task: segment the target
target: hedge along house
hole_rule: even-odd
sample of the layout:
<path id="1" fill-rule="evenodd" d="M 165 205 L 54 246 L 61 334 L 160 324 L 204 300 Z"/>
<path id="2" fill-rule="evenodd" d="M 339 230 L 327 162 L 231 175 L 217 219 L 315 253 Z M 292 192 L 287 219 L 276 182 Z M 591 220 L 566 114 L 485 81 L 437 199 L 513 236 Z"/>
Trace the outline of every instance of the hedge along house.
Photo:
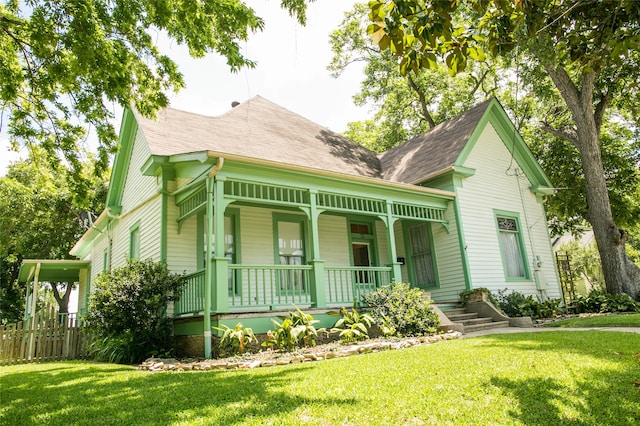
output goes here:
<path id="1" fill-rule="evenodd" d="M 120 136 L 121 145 L 114 164 L 105 210 L 72 250 L 72 255 L 91 260 L 90 279 L 81 291 L 80 308 L 85 310 L 92 280 L 98 273 L 124 264 L 127 258 L 150 258 L 166 262 L 172 271 L 187 273 L 183 294 L 173 308 L 177 337 L 192 350 L 211 355 L 211 325 L 242 323 L 261 333 L 272 327 L 270 319 L 296 307 L 313 311 L 315 317 L 328 322 L 327 310 L 348 306 L 381 285 L 403 281 L 429 291 L 437 302 L 456 301 L 460 292 L 474 287 L 509 288 L 545 297 L 560 297 L 541 199 L 550 192 L 550 184 L 497 101 L 492 99 L 412 140 L 385 153 L 378 155 L 261 97 L 254 97 L 216 118 L 169 109 L 160 112 L 156 121 L 143 118 L 130 110 L 125 110 Z"/>

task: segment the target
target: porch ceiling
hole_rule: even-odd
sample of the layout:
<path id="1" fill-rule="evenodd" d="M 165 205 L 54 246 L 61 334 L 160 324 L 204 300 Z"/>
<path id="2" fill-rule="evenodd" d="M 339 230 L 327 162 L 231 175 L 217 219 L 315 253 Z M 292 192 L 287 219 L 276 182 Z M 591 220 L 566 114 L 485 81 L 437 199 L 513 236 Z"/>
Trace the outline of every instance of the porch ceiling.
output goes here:
<path id="1" fill-rule="evenodd" d="M 90 261 L 86 260 L 64 260 L 24 259 L 19 270 L 18 282 L 27 282 L 33 279 L 38 264 L 40 264 L 40 269 L 38 277 L 39 281 L 48 282 L 75 282 L 79 281 L 79 277 L 80 271 L 88 269 L 90 265 Z"/>

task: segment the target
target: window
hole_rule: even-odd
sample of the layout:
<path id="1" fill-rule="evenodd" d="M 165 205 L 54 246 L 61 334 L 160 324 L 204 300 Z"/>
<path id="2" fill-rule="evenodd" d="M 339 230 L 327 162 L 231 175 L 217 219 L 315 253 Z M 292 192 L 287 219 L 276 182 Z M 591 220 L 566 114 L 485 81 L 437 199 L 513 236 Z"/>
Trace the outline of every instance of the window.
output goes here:
<path id="1" fill-rule="evenodd" d="M 422 288 L 433 287 L 437 285 L 437 277 L 432 246 L 432 238 L 430 224 L 423 222 L 421 223 L 410 223 L 405 226 L 405 237 L 407 241 L 408 264 L 410 279 L 415 286 Z"/>
<path id="2" fill-rule="evenodd" d="M 276 262 L 281 265 L 303 265 L 306 263 L 305 254 L 305 240 L 304 236 L 305 218 L 299 216 L 274 214 L 274 235 L 276 239 L 275 246 L 277 255 Z M 285 292 L 289 291 L 298 292 L 307 290 L 302 269 L 282 269 L 279 274 L 279 290 Z"/>
<path id="3" fill-rule="evenodd" d="M 233 264 L 237 263 L 239 244 L 238 238 L 239 232 L 239 211 L 236 209 L 226 209 L 224 220 L 224 256 L 228 259 L 229 264 Z M 205 268 L 207 259 L 206 252 L 207 243 L 206 220 L 206 214 L 202 214 L 202 220 L 203 237 L 202 240 L 203 243 L 201 249 L 203 254 L 202 259 L 202 267 Z M 233 270 L 229 269 L 228 288 L 229 294 L 239 294 L 240 290 L 240 284 L 233 277 Z M 215 235 L 212 235 L 212 250 L 211 257 L 215 256 Z"/>
<path id="4" fill-rule="evenodd" d="M 498 213 L 496 217 L 500 246 L 505 274 L 508 280 L 528 279 L 529 276 L 520 226 L 517 215 L 509 215 Z"/>
<path id="5" fill-rule="evenodd" d="M 139 259 L 140 255 L 140 223 L 138 222 L 130 228 L 130 238 L 129 255 L 130 259 Z"/>

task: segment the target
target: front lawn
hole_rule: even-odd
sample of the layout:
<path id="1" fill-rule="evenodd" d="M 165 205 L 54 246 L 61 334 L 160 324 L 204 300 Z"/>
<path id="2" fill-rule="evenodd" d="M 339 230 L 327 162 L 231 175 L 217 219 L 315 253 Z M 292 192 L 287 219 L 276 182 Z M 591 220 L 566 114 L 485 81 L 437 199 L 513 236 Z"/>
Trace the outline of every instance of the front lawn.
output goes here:
<path id="1" fill-rule="evenodd" d="M 572 318 L 550 322 L 543 325 L 546 327 L 578 328 L 587 327 L 640 327 L 640 314 L 602 314 L 604 315 L 589 316 Z"/>
<path id="2" fill-rule="evenodd" d="M 440 425 L 555 424 L 601 425 L 606 424 L 638 424 L 640 420 L 640 388 L 633 382 L 640 382 L 640 335 L 614 332 L 571 332 L 558 331 L 489 336 L 440 342 L 432 345 L 289 366 L 225 372 L 148 373 L 132 367 L 84 362 L 69 362 L 0 367 L 0 425 L 172 425 L 247 424 L 372 425 L 436 424 Z"/>

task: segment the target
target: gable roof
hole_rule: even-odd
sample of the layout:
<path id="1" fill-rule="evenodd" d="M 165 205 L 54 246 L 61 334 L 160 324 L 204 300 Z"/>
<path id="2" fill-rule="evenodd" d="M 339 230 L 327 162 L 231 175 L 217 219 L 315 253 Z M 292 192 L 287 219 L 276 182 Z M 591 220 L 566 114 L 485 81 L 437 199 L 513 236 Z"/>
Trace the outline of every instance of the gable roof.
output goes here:
<path id="1" fill-rule="evenodd" d="M 369 177 L 381 177 L 380 163 L 375 153 L 307 119 L 261 97 L 257 96 L 240 104 L 221 116 L 212 117 L 166 108 L 159 112 L 156 120 L 147 119 L 136 113 L 136 119 L 145 137 L 152 155 L 167 156 L 206 151 L 249 158 L 255 158 L 314 169 L 318 169 Z"/>
<path id="2" fill-rule="evenodd" d="M 490 104 L 492 100 L 487 100 L 451 120 L 444 122 L 404 143 L 389 150 L 379 155 L 384 179 L 400 182 L 413 183 L 419 183 L 427 177 L 436 175 L 454 166 L 460 154 L 468 143 L 470 138 Z"/>
<path id="3" fill-rule="evenodd" d="M 535 191 L 549 192 L 551 184 L 546 175 L 517 130 L 496 98 L 491 98 L 458 116 L 437 126 L 430 130 L 410 140 L 379 155 L 383 178 L 391 181 L 418 184 L 453 170 L 464 167 L 464 163 L 486 126 L 491 124 L 516 161 L 532 184 Z"/>

